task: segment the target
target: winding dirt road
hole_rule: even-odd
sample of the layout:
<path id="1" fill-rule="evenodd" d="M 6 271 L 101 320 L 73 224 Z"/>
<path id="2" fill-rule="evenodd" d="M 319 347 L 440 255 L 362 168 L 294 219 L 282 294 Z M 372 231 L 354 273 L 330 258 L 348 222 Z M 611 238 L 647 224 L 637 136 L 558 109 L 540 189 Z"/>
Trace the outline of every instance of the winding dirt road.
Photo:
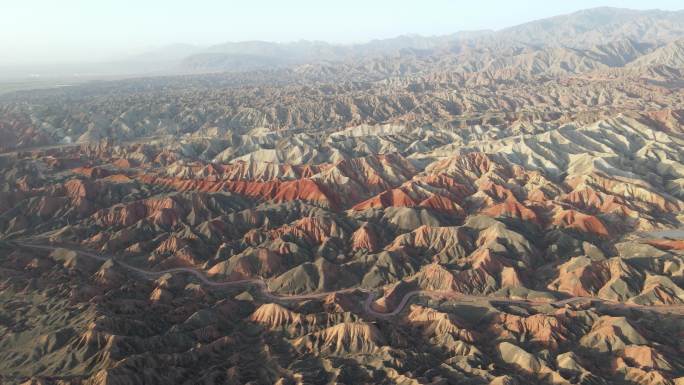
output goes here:
<path id="1" fill-rule="evenodd" d="M 155 279 L 166 274 L 184 273 L 193 275 L 205 285 L 219 288 L 237 286 L 257 286 L 264 297 L 274 302 L 300 301 L 310 299 L 321 299 L 332 294 L 357 292 L 368 293 L 363 305 L 365 313 L 375 317 L 384 318 L 396 316 L 404 309 L 411 299 L 417 296 L 426 296 L 434 298 L 447 298 L 465 302 L 488 301 L 513 305 L 538 305 L 549 304 L 558 307 L 577 302 L 591 301 L 625 309 L 631 308 L 684 314 L 684 305 L 641 305 L 612 301 L 594 297 L 574 297 L 553 302 L 524 299 L 513 299 L 504 297 L 478 296 L 464 294 L 453 291 L 438 291 L 416 290 L 406 293 L 391 312 L 379 312 L 373 308 L 378 293 L 372 290 L 357 288 L 349 288 L 325 292 L 291 295 L 276 294 L 270 291 L 266 282 L 261 278 L 219 282 L 212 280 L 199 270 L 191 268 L 175 268 L 158 271 L 145 270 L 131 265 L 111 256 L 102 255 L 78 248 L 64 246 L 14 242 L 18 246 L 26 248 L 50 251 L 65 249 L 102 262 L 111 260 L 119 265 L 148 279 Z"/>

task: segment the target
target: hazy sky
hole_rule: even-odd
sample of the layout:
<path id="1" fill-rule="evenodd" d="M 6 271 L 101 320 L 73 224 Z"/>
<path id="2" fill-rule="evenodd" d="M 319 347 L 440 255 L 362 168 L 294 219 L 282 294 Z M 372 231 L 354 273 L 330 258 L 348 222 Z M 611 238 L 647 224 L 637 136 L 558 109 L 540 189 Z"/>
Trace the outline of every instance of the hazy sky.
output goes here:
<path id="1" fill-rule="evenodd" d="M 348 43 L 407 34 L 435 35 L 475 29 L 497 29 L 536 19 L 599 6 L 612 6 L 640 9 L 656 8 L 673 10 L 684 8 L 682 0 L 471 0 L 465 1 L 429 0 L 192 0 L 0 0 L 0 66 L 23 63 L 41 64 L 82 61 L 101 61 L 173 43 L 207 45 L 230 41 L 252 40 L 289 41 L 304 39 Z"/>

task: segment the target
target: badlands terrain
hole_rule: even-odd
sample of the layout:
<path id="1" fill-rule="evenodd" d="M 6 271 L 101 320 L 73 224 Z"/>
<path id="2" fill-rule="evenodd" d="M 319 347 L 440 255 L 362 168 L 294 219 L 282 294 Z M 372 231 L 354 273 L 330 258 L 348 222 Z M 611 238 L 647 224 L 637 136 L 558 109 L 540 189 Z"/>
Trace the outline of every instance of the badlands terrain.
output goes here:
<path id="1" fill-rule="evenodd" d="M 0 98 L 0 384 L 14 384 L 597 384 L 684 385 L 684 12 L 636 11 L 601 8 L 534 22 L 497 32 L 486 31 L 435 38 L 406 37 L 349 48 L 244 43 L 226 52 L 190 55 L 183 62 L 208 73 L 90 83 L 73 87 L 10 93 Z"/>

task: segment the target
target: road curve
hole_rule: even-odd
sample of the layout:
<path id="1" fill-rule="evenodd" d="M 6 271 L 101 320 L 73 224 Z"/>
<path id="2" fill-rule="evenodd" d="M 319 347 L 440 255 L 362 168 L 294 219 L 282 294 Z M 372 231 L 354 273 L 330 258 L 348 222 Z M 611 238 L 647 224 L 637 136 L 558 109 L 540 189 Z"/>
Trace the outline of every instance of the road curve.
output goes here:
<path id="1" fill-rule="evenodd" d="M 196 269 L 182 267 L 156 271 L 146 270 L 136 267 L 110 256 L 106 256 L 71 247 L 40 245 L 15 242 L 18 246 L 35 249 L 51 251 L 58 249 L 63 249 L 75 252 L 81 255 L 103 262 L 110 260 L 114 261 L 119 265 L 129 270 L 139 274 L 148 279 L 155 279 L 165 274 L 186 273 L 194 276 L 207 286 L 221 288 L 221 287 L 244 286 L 257 286 L 265 297 L 271 300 L 278 301 L 296 301 L 310 299 L 318 299 L 323 298 L 331 294 L 351 292 L 357 290 L 367 293 L 367 290 L 361 289 L 345 289 L 333 291 L 295 295 L 279 295 L 269 291 L 266 282 L 260 278 L 218 282 L 210 279 L 203 273 Z"/>
<path id="2" fill-rule="evenodd" d="M 205 285 L 210 287 L 257 286 L 264 297 L 274 302 L 297 301 L 312 299 L 321 299 L 332 294 L 358 292 L 368 293 L 363 305 L 364 311 L 373 317 L 384 318 L 396 316 L 403 310 L 412 298 L 421 295 L 437 298 L 452 298 L 466 302 L 483 301 L 493 301 L 516 305 L 533 304 L 549 304 L 559 307 L 575 302 L 586 301 L 594 301 L 622 308 L 629 308 L 646 309 L 660 311 L 672 311 L 684 313 L 684 305 L 641 305 L 612 301 L 594 297 L 574 297 L 554 302 L 519 299 L 514 299 L 503 297 L 477 296 L 464 294 L 453 291 L 441 291 L 419 290 L 410 291 L 404 295 L 399 303 L 391 312 L 378 312 L 372 306 L 377 297 L 377 293 L 371 290 L 358 288 L 350 288 L 324 292 L 289 295 L 276 294 L 270 291 L 266 282 L 261 278 L 217 282 L 208 278 L 205 274 L 196 269 L 180 267 L 158 271 L 145 270 L 131 265 L 115 258 L 72 247 L 18 242 L 14 241 L 17 246 L 34 249 L 52 251 L 59 249 L 65 249 L 102 262 L 109 260 L 115 261 L 119 265 L 148 279 L 155 279 L 165 274 L 185 273 L 193 275 Z"/>

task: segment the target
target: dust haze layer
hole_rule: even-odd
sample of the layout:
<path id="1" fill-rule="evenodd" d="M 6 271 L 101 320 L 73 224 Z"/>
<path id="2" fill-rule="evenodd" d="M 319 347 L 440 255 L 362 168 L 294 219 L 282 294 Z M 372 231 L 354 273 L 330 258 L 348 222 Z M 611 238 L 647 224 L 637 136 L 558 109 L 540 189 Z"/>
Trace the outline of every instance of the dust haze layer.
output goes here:
<path id="1" fill-rule="evenodd" d="M 506 30 L 434 39 L 417 38 L 378 42 L 347 51 L 314 42 L 290 46 L 249 43 L 225 46 L 183 60 L 202 74 L 98 82 L 65 88 L 5 94 L 0 103 L 0 382 L 15 384 L 319 384 L 684 384 L 684 81 L 684 15 L 680 12 L 636 11 L 601 8 L 531 23 Z"/>

